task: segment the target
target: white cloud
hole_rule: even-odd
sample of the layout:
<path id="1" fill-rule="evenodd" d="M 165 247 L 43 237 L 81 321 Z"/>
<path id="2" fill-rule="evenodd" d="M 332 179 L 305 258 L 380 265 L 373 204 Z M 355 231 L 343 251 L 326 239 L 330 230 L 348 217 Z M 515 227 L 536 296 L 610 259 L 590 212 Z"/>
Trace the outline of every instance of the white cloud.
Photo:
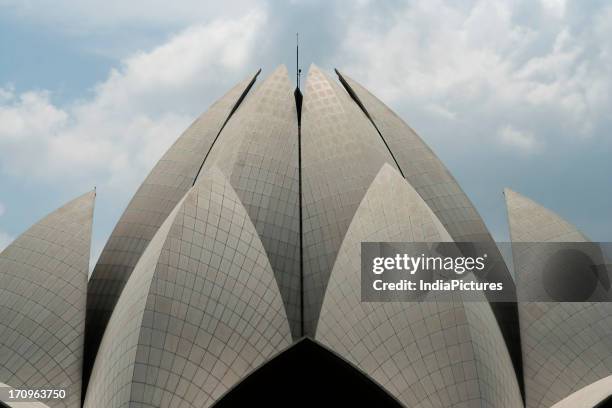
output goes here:
<path id="1" fill-rule="evenodd" d="M 541 3 L 544 10 L 551 16 L 559 19 L 564 17 L 566 9 L 566 0 L 541 0 Z"/>
<path id="2" fill-rule="evenodd" d="M 66 112 L 52 105 L 49 101 L 49 93 L 37 91 L 26 92 L 17 97 L 12 92 L 0 88 L 0 92 L 5 95 L 4 102 L 0 107 L 0 123 L 2 127 L 0 134 L 2 138 L 0 143 L 7 144 L 13 142 L 24 143 L 29 135 L 37 135 L 48 132 L 52 133 L 66 124 L 67 116 Z"/>
<path id="3" fill-rule="evenodd" d="M 363 7 L 344 11 L 348 28 L 341 50 L 344 71 L 375 91 L 379 97 L 392 105 L 438 113 L 441 120 L 454 120 L 468 114 L 472 123 L 481 127 L 470 137 L 483 137 L 497 131 L 500 122 L 505 123 L 510 115 L 519 127 L 530 127 L 534 121 L 547 128 L 547 137 L 568 138 L 589 136 L 598 123 L 611 118 L 609 107 L 612 93 L 612 78 L 607 67 L 612 66 L 612 48 L 608 39 L 612 34 L 611 20 L 600 16 L 612 16 L 612 7 L 589 16 L 589 20 L 571 25 L 564 16 L 565 6 L 563 1 L 544 1 L 547 13 L 541 14 L 523 11 L 531 7 L 520 2 L 480 0 L 464 5 L 439 1 L 419 0 L 398 8 L 393 14 L 385 14 L 376 7 Z M 453 115 L 445 115 L 437 107 Z"/>
<path id="4" fill-rule="evenodd" d="M 13 238 L 9 235 L 1 231 L 0 232 L 0 252 L 6 248 L 13 240 Z"/>
<path id="5" fill-rule="evenodd" d="M 497 134 L 501 143 L 506 146 L 519 150 L 520 152 L 529 154 L 537 152 L 541 149 L 542 145 L 531 132 L 517 129 L 509 125 L 507 125 L 500 128 Z"/>
<path id="6" fill-rule="evenodd" d="M 447 119 L 455 119 L 456 117 L 456 113 L 449 110 L 444 107 L 437 104 L 429 104 L 424 108 L 428 111 L 434 114 L 435 115 L 440 116 Z"/>
<path id="7" fill-rule="evenodd" d="M 527 29 L 513 26 L 510 21 L 511 13 L 509 7 L 504 3 L 480 2 L 470 9 L 455 8 L 439 1 L 417 1 L 393 14 L 389 19 L 377 24 L 377 15 L 373 15 L 369 9 L 350 17 L 355 22 L 350 26 L 343 48 L 352 72 L 356 72 L 394 99 L 404 96 L 419 97 L 430 95 L 435 97 L 452 92 L 461 92 L 466 99 L 481 96 L 486 89 L 499 83 L 511 67 L 499 57 L 498 52 L 517 52 L 526 44 L 532 33 Z"/>
<path id="8" fill-rule="evenodd" d="M 22 178 L 33 178 L 47 182 L 80 183 L 90 189 L 94 184 L 130 190 L 192 120 L 211 102 L 214 96 L 220 96 L 234 82 L 252 71 L 250 59 L 256 44 L 257 34 L 266 20 L 266 13 L 261 10 L 229 19 L 221 18 L 204 25 L 195 25 L 183 30 L 163 44 L 148 52 L 139 52 L 123 60 L 120 67 L 112 70 L 106 80 L 95 87 L 92 97 L 66 106 L 55 105 L 50 94 L 44 91 L 33 91 L 17 94 L 10 88 L 0 88 L 0 171 Z"/>
<path id="9" fill-rule="evenodd" d="M 13 93 L 13 89 L 10 87 L 6 89 L 0 88 L 0 103 L 4 103 L 10 100 L 14 97 Z"/>
<path id="10" fill-rule="evenodd" d="M 221 2 L 204 2 L 196 0 L 182 0 L 178 2 L 170 2 L 162 0 L 132 0 L 128 1 L 116 0 L 56 0 L 52 2 L 44 0 L 0 0 L 0 7 L 4 13 L 18 17 L 55 25 L 69 31 L 78 32 L 90 32 L 94 30 L 107 30 L 128 24 L 133 27 L 146 25 L 155 27 L 173 25 L 185 26 L 205 21 L 211 16 L 222 17 L 229 17 L 259 7 L 259 2 L 243 0 L 228 0 Z"/>
<path id="11" fill-rule="evenodd" d="M 8 234 L 0 230 L 0 252 L 7 246 L 12 242 L 13 238 Z M 0 203 L 0 217 L 1 217 L 6 213 L 6 209 L 5 205 L 1 202 Z"/>

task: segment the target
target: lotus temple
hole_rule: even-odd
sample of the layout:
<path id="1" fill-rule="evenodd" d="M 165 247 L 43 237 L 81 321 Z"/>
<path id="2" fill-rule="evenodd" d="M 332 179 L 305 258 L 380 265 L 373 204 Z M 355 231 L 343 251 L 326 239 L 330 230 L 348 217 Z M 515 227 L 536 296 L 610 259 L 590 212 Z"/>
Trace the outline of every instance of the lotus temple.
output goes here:
<path id="1" fill-rule="evenodd" d="M 0 403 L 0 407 L 143 407 L 323 406 L 513 408 L 592 408 L 612 405 L 612 302 L 543 303 L 539 302 L 448 302 L 362 302 L 360 288 L 360 242 L 479 242 L 489 246 L 492 255 L 502 258 L 479 213 L 448 170 L 412 128 L 365 88 L 342 72 L 327 73 L 312 64 L 302 88 L 295 88 L 284 65 L 264 77 L 259 71 L 233 87 L 193 122 L 158 161 L 130 200 L 89 276 L 90 246 L 96 191 L 90 191 L 62 206 L 32 226 L 0 253 L 0 389 L 65 389 L 66 397 Z M 517 192 L 504 190 L 511 242 L 589 242 L 589 238 L 556 214 Z M 495 279 L 512 284 L 510 267 L 501 269 Z"/>

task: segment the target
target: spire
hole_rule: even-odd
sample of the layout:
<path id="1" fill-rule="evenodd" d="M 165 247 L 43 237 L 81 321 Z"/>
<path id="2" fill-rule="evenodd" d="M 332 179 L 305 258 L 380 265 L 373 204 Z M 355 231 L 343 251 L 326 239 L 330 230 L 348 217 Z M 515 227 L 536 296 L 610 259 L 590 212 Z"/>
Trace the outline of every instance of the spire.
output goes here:
<path id="1" fill-rule="evenodd" d="M 301 69 L 299 66 L 299 33 L 296 33 L 296 77 L 297 87 L 298 91 L 300 89 L 300 85 Z"/>
<path id="2" fill-rule="evenodd" d="M 301 112 L 303 96 L 300 90 L 301 69 L 299 65 L 299 33 L 296 33 L 296 88 L 294 94 L 296 105 L 298 124 L 298 128 L 301 124 Z"/>

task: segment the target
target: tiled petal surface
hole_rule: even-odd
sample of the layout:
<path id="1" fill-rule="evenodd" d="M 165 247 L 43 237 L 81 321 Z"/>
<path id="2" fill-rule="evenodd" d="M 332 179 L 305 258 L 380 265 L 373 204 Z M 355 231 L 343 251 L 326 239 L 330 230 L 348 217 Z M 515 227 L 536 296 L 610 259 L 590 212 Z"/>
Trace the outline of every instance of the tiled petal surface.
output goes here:
<path id="1" fill-rule="evenodd" d="M 612 374 L 612 304 L 608 302 L 593 303 L 589 302 L 569 303 L 521 302 L 519 306 L 520 325 L 524 356 L 526 395 L 527 408 L 549 407 L 579 390 L 599 380 Z M 557 215 L 526 197 L 509 189 L 504 189 L 512 242 L 585 242 L 589 239 L 574 226 Z M 520 256 L 513 247 L 514 257 Z"/>
<path id="2" fill-rule="evenodd" d="M 137 191 L 119 220 L 104 248 L 89 280 L 87 304 L 85 377 L 88 376 L 106 325 L 121 292 L 138 260 L 161 225 L 178 202 L 193 184 L 199 169 L 220 130 L 245 92 L 248 92 L 249 86 L 257 76 L 245 79 L 216 102 L 189 127 L 174 143 L 154 167 Z"/>
<path id="3" fill-rule="evenodd" d="M 67 398 L 43 401 L 51 407 L 80 407 L 84 328 L 85 322 L 85 303 L 95 191 L 76 198 L 39 221 L 10 244 L 0 255 L 0 382 L 14 388 L 39 389 L 44 388 L 65 389 Z"/>
<path id="4" fill-rule="evenodd" d="M 256 367 L 291 344 L 291 335 L 280 293 L 264 248 L 246 211 L 230 184 L 219 170 L 212 168 L 200 177 L 159 230 L 137 265 L 121 296 L 102 342 L 92 375 L 85 402 L 86 407 L 160 407 L 209 406 L 231 387 Z"/>
<path id="5" fill-rule="evenodd" d="M 298 157 L 298 128 L 297 115 L 292 86 L 285 66 L 281 65 L 258 86 L 241 105 L 223 130 L 222 136 L 213 148 L 204 166 L 204 170 L 215 165 L 224 172 L 246 209 L 266 250 L 282 295 L 294 338 L 301 337 L 300 284 L 299 208 Z"/>
<path id="6" fill-rule="evenodd" d="M 355 214 L 342 245 L 331 276 L 321 313 L 316 338 L 364 371 L 409 407 L 522 407 L 521 396 L 510 358 L 489 305 L 484 298 L 482 302 L 445 301 L 416 303 L 404 302 L 361 302 L 361 241 L 441 242 L 451 240 L 448 232 L 414 189 L 390 165 L 384 165 L 368 190 Z"/>
<path id="7" fill-rule="evenodd" d="M 452 175 L 440 160 L 415 131 L 382 102 L 361 85 L 346 75 L 337 72 L 341 81 L 354 100 L 367 114 L 397 161 L 400 171 L 442 223 L 454 241 L 478 242 L 481 249 L 489 254 L 489 261 L 495 259 L 503 264 L 503 259 L 498 249 L 478 212 Z M 492 302 L 491 306 L 506 343 L 518 377 L 522 378 L 522 355 L 518 327 L 518 311 L 515 303 Z M 495 268 L 496 276 L 491 277 L 491 281 L 502 282 L 506 290 L 514 289 L 514 283 L 508 268 Z"/>
<path id="8" fill-rule="evenodd" d="M 354 214 L 366 191 L 384 162 L 394 166 L 393 158 L 370 122 L 341 86 L 312 64 L 309 70 L 304 92 L 302 123 L 303 221 L 304 302 L 305 334 L 313 336 L 327 284 L 337 253 Z"/>

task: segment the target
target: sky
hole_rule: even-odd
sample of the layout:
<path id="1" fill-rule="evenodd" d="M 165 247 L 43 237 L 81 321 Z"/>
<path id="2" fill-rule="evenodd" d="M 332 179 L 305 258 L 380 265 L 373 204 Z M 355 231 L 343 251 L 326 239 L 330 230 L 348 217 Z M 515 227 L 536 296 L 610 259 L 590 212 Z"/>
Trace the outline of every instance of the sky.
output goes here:
<path id="1" fill-rule="evenodd" d="M 521 1 L 443 1 L 431 0 L 374 2 L 368 1 L 225 1 L 221 2 L 142 0 L 82 0 L 0 0 L 0 249 L 44 215 L 95 186 L 97 191 L 92 250 L 92 265 L 133 193 L 167 148 L 194 119 L 229 88 L 261 68 L 263 78 L 282 62 L 295 72 L 295 32 L 300 31 L 301 65 L 305 73 L 311 62 L 330 72 L 336 67 L 361 83 L 400 115 L 433 148 L 471 198 L 497 241 L 509 240 L 502 188 L 510 187 L 558 213 L 597 241 L 612 241 L 612 39 L 612 4 L 561 0 Z"/>

